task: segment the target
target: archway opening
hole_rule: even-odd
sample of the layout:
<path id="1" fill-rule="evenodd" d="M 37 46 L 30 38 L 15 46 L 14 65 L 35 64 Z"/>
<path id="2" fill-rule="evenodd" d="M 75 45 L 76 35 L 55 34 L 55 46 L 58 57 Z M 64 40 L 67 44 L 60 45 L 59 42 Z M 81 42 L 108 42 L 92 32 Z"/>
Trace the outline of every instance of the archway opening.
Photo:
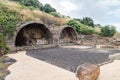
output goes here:
<path id="1" fill-rule="evenodd" d="M 36 23 L 31 23 L 29 24 L 28 24 L 24 26 L 18 31 L 15 41 L 15 45 L 16 47 L 21 46 L 28 46 L 43 45 L 52 44 L 53 40 L 53 36 L 52 38 L 53 35 L 52 34 L 47 27 L 42 24 Z"/>
<path id="2" fill-rule="evenodd" d="M 60 44 L 65 43 L 76 43 L 77 39 L 77 34 L 75 30 L 71 27 L 66 27 L 63 29 L 62 30 L 60 34 L 59 42 Z"/>

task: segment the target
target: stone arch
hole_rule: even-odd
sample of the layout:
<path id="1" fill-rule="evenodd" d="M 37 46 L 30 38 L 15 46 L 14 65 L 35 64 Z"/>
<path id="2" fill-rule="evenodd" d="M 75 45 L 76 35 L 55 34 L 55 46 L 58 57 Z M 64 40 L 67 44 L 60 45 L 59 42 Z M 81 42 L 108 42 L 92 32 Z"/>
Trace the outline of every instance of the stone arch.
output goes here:
<path id="1" fill-rule="evenodd" d="M 67 25 L 65 26 L 64 26 L 60 29 L 59 34 L 59 44 L 62 43 L 76 43 L 78 39 L 76 30 L 72 27 Z"/>
<path id="2" fill-rule="evenodd" d="M 49 29 L 43 24 L 41 24 L 36 22 L 30 21 L 32 22 L 28 22 L 20 26 L 19 27 L 16 31 L 15 34 L 15 40 L 14 40 L 16 48 L 18 46 L 31 46 L 34 45 L 32 46 L 37 45 L 42 45 L 40 44 L 44 45 L 43 44 L 47 45 L 48 44 L 52 44 L 53 42 L 53 35 Z"/>

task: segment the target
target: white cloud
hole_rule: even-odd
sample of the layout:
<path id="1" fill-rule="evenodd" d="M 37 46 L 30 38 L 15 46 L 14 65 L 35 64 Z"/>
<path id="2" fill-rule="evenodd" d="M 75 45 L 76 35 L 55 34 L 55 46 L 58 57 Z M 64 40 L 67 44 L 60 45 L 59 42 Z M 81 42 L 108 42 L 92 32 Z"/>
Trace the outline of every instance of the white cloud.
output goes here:
<path id="1" fill-rule="evenodd" d="M 52 4 L 53 0 L 39 0 L 42 4 L 46 4 L 47 3 Z"/>
<path id="2" fill-rule="evenodd" d="M 109 15 L 113 15 L 117 17 L 120 17 L 120 9 L 118 9 L 108 12 Z"/>
<path id="3" fill-rule="evenodd" d="M 120 0 L 99 0 L 98 2 L 101 6 L 108 7 L 119 6 L 120 4 Z"/>
<path id="4" fill-rule="evenodd" d="M 73 3 L 69 1 L 64 1 L 60 2 L 61 7 L 64 7 L 62 8 L 69 12 L 72 11 L 77 10 L 77 6 Z M 79 7 L 79 9 L 80 9 L 80 8 Z"/>
<path id="5" fill-rule="evenodd" d="M 52 4 L 50 5 L 56 9 L 56 10 L 62 14 L 69 16 L 73 18 L 77 18 L 90 17 L 94 20 L 96 24 L 99 23 L 97 24 L 108 25 L 112 25 L 114 22 L 115 24 L 114 25 L 120 26 L 117 24 L 115 23 L 119 22 L 120 22 L 120 0 L 39 0 L 40 2 L 45 4 L 46 3 Z M 119 31 L 120 31 L 120 27 L 116 27 Z"/>
<path id="6" fill-rule="evenodd" d="M 117 31 L 120 32 L 120 23 L 117 23 L 113 24 L 116 28 Z"/>

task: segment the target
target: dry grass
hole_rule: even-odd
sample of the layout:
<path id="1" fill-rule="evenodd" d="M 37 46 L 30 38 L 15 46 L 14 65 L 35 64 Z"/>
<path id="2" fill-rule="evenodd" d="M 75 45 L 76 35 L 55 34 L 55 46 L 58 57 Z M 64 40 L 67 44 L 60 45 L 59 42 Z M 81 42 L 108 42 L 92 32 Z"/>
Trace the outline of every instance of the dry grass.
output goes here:
<path id="1" fill-rule="evenodd" d="M 55 21 L 56 24 L 54 26 L 60 25 L 64 25 L 68 20 L 67 18 L 58 18 L 51 15 L 43 12 L 37 9 L 33 10 L 31 10 L 28 8 L 24 6 L 22 6 L 19 4 L 18 3 L 6 0 L 0 0 L 0 3 L 4 4 L 8 9 L 8 10 L 17 12 L 18 15 L 19 13 L 18 17 L 20 18 L 21 22 L 34 21 L 41 22 L 45 23 L 44 20 L 41 19 L 45 18 L 48 19 L 50 21 Z"/>
<path id="2" fill-rule="evenodd" d="M 118 32 L 113 36 L 116 40 L 120 41 L 120 33 Z"/>

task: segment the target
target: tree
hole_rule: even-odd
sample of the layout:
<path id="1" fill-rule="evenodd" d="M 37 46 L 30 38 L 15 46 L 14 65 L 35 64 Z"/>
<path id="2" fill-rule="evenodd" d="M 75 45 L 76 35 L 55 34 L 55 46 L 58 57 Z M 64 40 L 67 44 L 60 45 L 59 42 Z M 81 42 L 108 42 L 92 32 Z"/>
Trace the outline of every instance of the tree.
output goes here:
<path id="1" fill-rule="evenodd" d="M 90 17 L 86 17 L 81 20 L 80 21 L 81 23 L 85 25 L 94 27 L 94 22 Z"/>
<path id="2" fill-rule="evenodd" d="M 40 11 L 41 10 L 47 13 L 56 12 L 56 8 L 55 10 L 50 4 L 45 4 L 45 5 L 40 7 Z"/>
<path id="3" fill-rule="evenodd" d="M 112 37 L 116 32 L 116 30 L 114 26 L 110 26 L 108 25 L 101 28 L 101 35 L 107 37 Z"/>
<path id="4" fill-rule="evenodd" d="M 56 12 L 56 9 L 54 8 L 49 4 L 47 4 L 43 5 L 43 4 L 38 1 L 40 0 L 12 0 L 10 1 L 14 1 L 18 2 L 23 5 L 26 6 L 31 9 L 38 8 L 42 11 L 46 12 L 47 13 Z"/>

